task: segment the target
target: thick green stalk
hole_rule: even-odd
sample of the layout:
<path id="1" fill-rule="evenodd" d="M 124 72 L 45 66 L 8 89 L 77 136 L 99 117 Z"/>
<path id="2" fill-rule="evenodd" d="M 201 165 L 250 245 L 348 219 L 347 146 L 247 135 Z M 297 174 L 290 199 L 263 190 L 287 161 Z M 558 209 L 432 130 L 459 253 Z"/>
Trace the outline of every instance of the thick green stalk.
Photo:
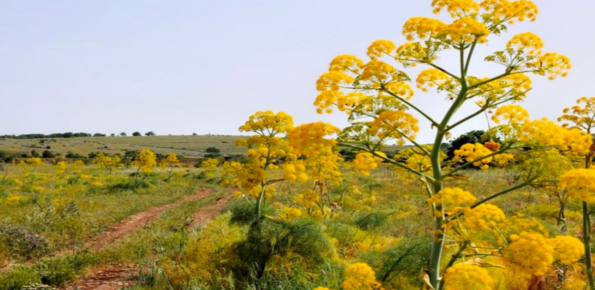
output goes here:
<path id="1" fill-rule="evenodd" d="M 443 179 L 440 161 L 441 145 L 444 139 L 445 133 L 445 129 L 448 125 L 448 123 L 454 114 L 463 103 L 466 97 L 467 91 L 465 82 L 463 84 L 463 88 L 443 119 L 438 129 L 430 157 L 431 158 L 433 173 L 433 193 L 435 194 L 443 189 Z M 445 219 L 444 211 L 441 205 L 434 205 L 433 207 L 434 213 L 441 213 L 438 215 L 434 214 L 433 239 L 431 250 L 429 275 L 431 284 L 434 289 L 439 290 L 440 284 L 440 266 L 445 239 L 446 231 L 442 226 Z"/>
<path id="2" fill-rule="evenodd" d="M 589 287 L 590 290 L 595 290 L 595 279 L 593 273 L 593 269 L 591 257 L 590 242 L 590 219 L 589 214 L 588 205 L 584 200 L 583 203 L 583 241 L 585 249 L 585 264 L 587 272 Z M 589 153 L 585 159 L 585 168 L 590 168 L 591 164 L 591 157 Z"/>
<path id="3" fill-rule="evenodd" d="M 593 270 L 591 257 L 590 244 L 590 222 L 588 209 L 588 205 L 584 200 L 583 203 L 583 241 L 585 249 L 585 262 L 587 273 L 589 284 L 589 289 L 594 290 L 595 288 L 595 280 L 593 274 Z"/>
<path id="4" fill-rule="evenodd" d="M 256 215 L 256 219 L 258 219 L 261 217 L 262 213 L 262 205 L 264 202 L 265 194 L 265 190 L 266 186 L 264 182 L 261 182 L 262 189 L 259 195 L 256 205 L 255 211 Z"/>

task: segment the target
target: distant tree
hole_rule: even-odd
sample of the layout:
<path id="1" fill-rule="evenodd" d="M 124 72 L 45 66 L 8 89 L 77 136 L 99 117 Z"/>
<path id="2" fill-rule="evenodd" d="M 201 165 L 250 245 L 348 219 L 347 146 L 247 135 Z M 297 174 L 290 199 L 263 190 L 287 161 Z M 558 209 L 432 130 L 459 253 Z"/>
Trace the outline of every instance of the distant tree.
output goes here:
<path id="1" fill-rule="evenodd" d="M 110 136 L 113 137 L 116 135 L 113 133 L 111 133 Z"/>
<path id="2" fill-rule="evenodd" d="M 155 136 L 156 134 L 152 131 L 150 131 L 144 134 L 147 136 Z"/>
<path id="3" fill-rule="evenodd" d="M 96 133 L 92 136 L 95 137 L 104 137 L 107 135 L 105 134 L 100 133 Z"/>
<path id="4" fill-rule="evenodd" d="M 119 135 L 123 137 L 127 136 L 128 135 L 124 132 L 121 132 Z"/>
<path id="5" fill-rule="evenodd" d="M 45 158 L 54 158 L 55 156 L 56 155 L 52 152 L 48 150 L 46 150 L 42 152 L 42 157 Z"/>
<path id="6" fill-rule="evenodd" d="M 135 132 L 131 135 L 136 136 L 142 136 L 142 134 L 141 133 L 137 131 L 138 132 Z"/>
<path id="7" fill-rule="evenodd" d="M 197 136 L 197 133 L 192 133 L 193 136 Z"/>

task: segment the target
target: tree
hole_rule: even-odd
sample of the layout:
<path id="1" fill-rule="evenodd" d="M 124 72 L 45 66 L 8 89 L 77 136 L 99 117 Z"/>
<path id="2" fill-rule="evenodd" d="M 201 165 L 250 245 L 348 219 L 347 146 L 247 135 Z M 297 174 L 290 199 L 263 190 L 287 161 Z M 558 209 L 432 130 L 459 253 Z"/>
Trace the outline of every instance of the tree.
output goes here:
<path id="1" fill-rule="evenodd" d="M 155 136 L 156 134 L 152 131 L 150 131 L 144 134 L 147 136 Z"/>
<path id="2" fill-rule="evenodd" d="M 360 151 L 355 159 L 354 167 L 362 169 L 372 168 L 377 159 L 408 172 L 424 182 L 428 197 L 429 213 L 433 219 L 431 253 L 429 257 L 428 274 L 424 278 L 434 290 L 457 289 L 473 282 L 465 280 L 466 272 L 481 276 L 484 282 L 481 289 L 492 289 L 494 285 L 487 271 L 479 265 L 457 263 L 464 253 L 468 258 L 492 255 L 499 249 L 509 268 L 527 278 L 544 275 L 555 260 L 554 249 L 547 246 L 562 241 L 572 241 L 573 247 L 579 254 L 572 257 L 572 262 L 579 260 L 583 250 L 575 248 L 579 241 L 572 237 L 548 238 L 537 231 L 507 232 L 505 246 L 494 240 L 479 240 L 483 247 L 490 243 L 490 250 L 473 249 L 473 254 L 468 254 L 471 241 L 460 233 L 485 232 L 473 219 L 477 218 L 491 224 L 515 223 L 516 219 L 507 219 L 502 210 L 488 201 L 534 183 L 536 177 L 533 170 L 526 171 L 523 179 L 511 187 L 481 199 L 462 189 L 446 187 L 445 180 L 460 175 L 461 170 L 471 167 L 484 169 L 506 163 L 515 157 L 508 151 L 529 146 L 534 150 L 553 148 L 578 154 L 587 154 L 591 141 L 589 135 L 563 128 L 548 120 L 530 120 L 526 111 L 520 106 L 509 103 L 522 101 L 531 87 L 530 73 L 554 79 L 566 75 L 570 65 L 568 58 L 556 53 L 542 52 L 543 42 L 537 35 L 529 32 L 513 36 L 504 49 L 488 55 L 485 61 L 500 65 L 504 68 L 501 73 L 490 77 L 474 76 L 472 72 L 475 49 L 487 43 L 490 36 L 499 35 L 506 31 L 506 25 L 536 19 L 537 7 L 530 1 L 485 0 L 479 4 L 472 0 L 451 1 L 435 0 L 431 3 L 436 14 L 446 9 L 454 21 L 449 23 L 426 17 L 414 17 L 406 21 L 402 31 L 408 42 L 399 46 L 388 40 L 377 40 L 368 47 L 367 54 L 371 60 L 365 62 L 352 55 L 340 55 L 331 61 L 328 72 L 321 75 L 317 82 L 318 95 L 315 102 L 318 113 L 330 113 L 334 110 L 345 112 L 350 123 L 339 135 L 338 144 Z M 440 147 L 456 127 L 487 111 L 493 111 L 493 118 L 499 125 L 488 131 L 489 135 L 500 138 L 503 142 L 467 143 L 454 152 L 453 167 L 444 167 L 444 155 Z M 415 81 L 418 89 L 425 92 L 434 91 L 445 96 L 451 103 L 437 119 L 411 100 L 415 93 L 408 83 L 411 77 L 388 62 L 395 60 L 406 69 L 418 65 L 425 66 Z M 417 149 L 404 164 L 388 157 L 380 151 L 389 143 L 398 144 L 410 143 Z M 418 118 L 424 118 L 434 130 L 434 143 L 428 146 L 417 143 Z M 449 50 L 448 59 L 456 58 L 456 68 L 449 68 L 439 62 L 439 55 Z M 469 115 L 460 116 L 460 108 L 466 104 L 477 105 L 477 109 Z M 442 263 L 447 239 L 455 250 L 446 263 Z M 526 263 L 536 255 L 548 262 L 535 267 Z M 532 243 L 543 247 L 526 247 Z"/>
<path id="3" fill-rule="evenodd" d="M 139 132 L 137 131 L 132 134 L 134 136 L 141 136 L 143 135 Z"/>
<path id="4" fill-rule="evenodd" d="M 121 132 L 119 135 L 123 137 L 127 136 L 128 135 L 124 132 Z"/>
<path id="5" fill-rule="evenodd" d="M 92 136 L 95 137 L 104 137 L 107 135 L 100 133 L 96 133 Z"/>

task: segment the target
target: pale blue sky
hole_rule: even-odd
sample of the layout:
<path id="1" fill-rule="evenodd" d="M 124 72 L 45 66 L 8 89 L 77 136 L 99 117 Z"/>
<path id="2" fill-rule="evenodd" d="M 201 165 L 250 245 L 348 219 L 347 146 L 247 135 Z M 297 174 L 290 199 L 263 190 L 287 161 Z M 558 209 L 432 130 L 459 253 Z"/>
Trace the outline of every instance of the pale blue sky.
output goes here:
<path id="1" fill-rule="evenodd" d="M 315 81 L 336 54 L 353 54 L 364 57 L 367 46 L 376 39 L 389 39 L 400 45 L 404 40 L 400 32 L 404 22 L 411 16 L 431 16 L 430 0 L 368 0 L 235 1 L 113 0 L 89 1 L 43 0 L 2 0 L 0 15 L 0 96 L 2 111 L 0 134 L 43 133 L 74 131 L 112 133 L 154 130 L 158 134 L 237 134 L 237 128 L 256 110 L 282 110 L 294 116 L 296 123 L 324 120 L 342 126 L 346 124 L 342 115 L 322 116 L 316 114 L 312 103 L 316 96 Z M 534 88 L 525 104 L 534 117 L 557 117 L 564 106 L 569 106 L 580 96 L 595 96 L 595 34 L 592 23 L 595 0 L 535 0 L 541 12 L 537 22 L 514 25 L 508 34 L 495 38 L 480 52 L 471 73 L 480 76 L 498 73 L 497 67 L 479 61 L 486 52 L 501 49 L 512 35 L 519 32 L 532 31 L 541 36 L 548 51 L 560 52 L 570 57 L 573 67 L 568 78 L 552 81 L 534 76 Z M 445 103 L 444 96 L 419 92 L 413 102 L 427 109 L 437 118 L 442 117 Z M 486 123 L 483 117 L 453 132 L 454 136 L 472 129 L 486 129 Z M 421 142 L 430 142 L 432 133 L 427 123 L 422 123 Z M 414 79 L 418 71 L 413 69 L 410 74 Z M 450 65 L 446 55 L 444 65 Z"/>

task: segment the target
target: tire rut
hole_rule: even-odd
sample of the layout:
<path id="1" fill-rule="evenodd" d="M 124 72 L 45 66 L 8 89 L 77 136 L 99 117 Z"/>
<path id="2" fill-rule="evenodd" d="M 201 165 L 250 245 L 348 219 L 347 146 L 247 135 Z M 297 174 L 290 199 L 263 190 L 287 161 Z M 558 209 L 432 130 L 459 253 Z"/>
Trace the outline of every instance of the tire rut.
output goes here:
<path id="1" fill-rule="evenodd" d="M 132 277 L 140 272 L 138 266 L 116 264 L 105 267 L 93 269 L 86 277 L 62 289 L 67 290 L 117 290 L 132 286 L 136 283 Z M 208 220 L 212 219 L 222 211 L 231 199 L 232 195 L 227 195 L 216 200 L 215 203 L 204 206 L 195 212 L 185 229 L 195 229 L 204 226 Z M 112 241 L 121 237 L 120 233 L 124 232 L 129 226 L 124 220 L 121 225 L 114 225 L 114 229 L 111 234 L 106 232 L 104 237 L 90 243 L 89 247 L 102 247 L 106 245 L 98 242 L 101 241 Z M 129 218 L 130 223 L 136 224 L 138 220 L 146 220 L 147 217 L 141 215 Z M 194 197 L 189 201 L 208 196 L 213 190 L 201 191 L 202 197 Z M 160 211 L 162 212 L 174 206 L 172 206 Z M 178 204 L 185 202 L 181 201 Z"/>

